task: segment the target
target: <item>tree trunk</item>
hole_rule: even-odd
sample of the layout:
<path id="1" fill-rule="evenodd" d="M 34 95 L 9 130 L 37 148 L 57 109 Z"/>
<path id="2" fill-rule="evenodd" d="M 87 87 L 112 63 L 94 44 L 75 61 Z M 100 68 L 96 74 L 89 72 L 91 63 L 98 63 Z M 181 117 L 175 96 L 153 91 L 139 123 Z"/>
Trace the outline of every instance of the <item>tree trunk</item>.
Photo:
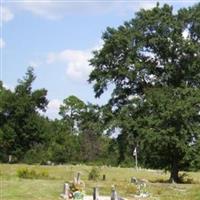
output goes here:
<path id="1" fill-rule="evenodd" d="M 179 171 L 178 167 L 178 163 L 175 159 L 172 164 L 171 169 L 170 182 L 173 183 L 178 183 L 179 181 L 179 176 L 178 175 Z"/>

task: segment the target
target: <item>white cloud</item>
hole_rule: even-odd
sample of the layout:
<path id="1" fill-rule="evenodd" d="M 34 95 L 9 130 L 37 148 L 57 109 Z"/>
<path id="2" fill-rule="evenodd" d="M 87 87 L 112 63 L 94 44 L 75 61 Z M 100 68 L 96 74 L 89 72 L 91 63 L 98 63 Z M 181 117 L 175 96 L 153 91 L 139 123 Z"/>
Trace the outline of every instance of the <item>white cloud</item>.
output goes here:
<path id="1" fill-rule="evenodd" d="M 5 47 L 5 42 L 1 37 L 0 40 L 0 49 Z"/>
<path id="2" fill-rule="evenodd" d="M 57 3 L 54 1 L 48 0 L 50 1 L 33 2 L 35 1 L 20 1 L 17 6 L 23 10 L 25 10 L 31 12 L 32 14 L 47 18 L 48 19 L 58 19 L 62 17 L 63 13 L 61 12 L 62 8 L 60 5 L 60 4 L 58 1 Z"/>
<path id="3" fill-rule="evenodd" d="M 157 2 L 155 1 L 139 1 L 138 4 L 138 8 L 135 9 L 139 9 L 138 10 L 143 8 L 144 9 L 151 9 L 156 6 Z"/>
<path id="4" fill-rule="evenodd" d="M 127 1 L 123 2 L 121 1 L 117 2 L 116 0 L 115 5 L 114 7 L 113 5 L 113 10 L 117 11 L 118 15 L 126 15 L 128 13 L 133 12 L 133 14 L 141 9 L 150 9 L 156 6 L 156 1 Z"/>
<path id="5" fill-rule="evenodd" d="M 5 7 L 3 7 L 0 9 L 2 13 L 1 14 L 1 18 L 2 22 L 6 22 L 11 21 L 14 17 L 14 15 L 11 11 L 11 10 Z"/>
<path id="6" fill-rule="evenodd" d="M 92 66 L 90 66 L 88 61 L 92 56 L 92 50 L 94 49 L 96 50 L 102 47 L 103 43 L 102 41 L 98 41 L 100 42 L 93 48 L 85 50 L 74 50 L 68 49 L 55 53 L 52 52 L 47 55 L 46 63 L 49 64 L 57 63 L 64 64 L 66 67 L 66 75 L 70 78 L 77 81 L 86 81 L 89 77 L 89 75 L 92 70 Z"/>
<path id="7" fill-rule="evenodd" d="M 53 110 L 58 110 L 60 106 L 62 103 L 61 101 L 57 99 L 55 99 L 51 100 L 48 104 L 48 109 Z"/>
<path id="8" fill-rule="evenodd" d="M 20 11 L 22 10 L 30 12 L 34 15 L 53 20 L 60 19 L 66 16 L 73 15 L 101 15 L 105 14 L 112 13 L 119 15 L 126 15 L 131 13 L 129 12 L 137 12 L 140 8 L 146 9 L 150 9 L 155 6 L 158 1 L 155 0 L 144 1 L 140 0 L 134 1 L 118 1 L 114 0 L 104 1 L 95 0 L 87 1 L 62 1 L 50 0 L 40 1 L 28 0 L 30 1 L 24 0 L 20 0 L 12 3 L 14 9 Z M 198 2 L 198 0 L 191 1 L 187 0 L 181 3 L 182 6 L 188 6 Z M 7 9 L 6 19 L 13 19 L 13 14 Z M 169 2 L 165 0 L 160 0 L 159 2 L 161 5 Z M 176 8 L 178 3 L 174 1 L 170 3 Z"/>
<path id="9" fill-rule="evenodd" d="M 17 3 L 18 8 L 24 10 L 28 11 L 35 15 L 43 17 L 48 19 L 52 19 L 53 20 L 62 18 L 67 15 L 76 13 L 79 14 L 95 14 L 99 13 L 106 12 L 111 9 L 112 9 L 113 3 L 111 2 L 106 3 L 104 2 L 98 2 L 93 1 L 89 2 L 83 2 L 79 1 L 79 2 L 66 1 L 62 1 L 58 2 L 54 0 L 42 1 L 41 2 L 27 1 L 24 0 Z"/>
<path id="10" fill-rule="evenodd" d="M 45 115 L 52 119 L 57 118 L 59 118 L 59 114 L 58 116 L 60 105 L 63 103 L 58 99 L 54 99 L 50 100 L 50 101 L 47 107 L 47 111 L 46 111 Z"/>
<path id="11" fill-rule="evenodd" d="M 91 52 L 87 50 L 83 51 L 79 50 L 72 50 L 68 49 L 57 53 L 50 53 L 47 58 L 47 63 L 49 64 L 53 63 L 58 62 L 62 63 L 66 65 L 66 75 L 72 79 L 77 80 L 87 80 L 88 76 L 92 69 L 93 68 L 89 65 L 88 61 L 91 57 Z"/>
<path id="12" fill-rule="evenodd" d="M 7 90 L 11 90 L 13 92 L 15 90 L 14 86 L 11 86 L 5 83 L 3 83 L 3 87 L 7 89 Z"/>
<path id="13" fill-rule="evenodd" d="M 77 80 L 78 79 L 83 80 L 81 79 L 86 79 L 89 75 L 92 69 L 93 68 L 89 65 L 88 60 L 90 59 L 91 55 L 91 53 L 82 51 L 68 51 L 68 50 L 62 53 L 62 57 L 68 62 L 68 66 L 66 70 L 66 74 L 70 77 Z"/>
<path id="14" fill-rule="evenodd" d="M 133 11 L 133 12 L 137 11 L 141 8 L 149 9 L 156 5 L 156 1 L 149 2 L 145 1 L 129 1 L 131 2 L 125 1 L 113 1 L 115 0 L 107 1 L 82 1 L 84 2 L 78 1 L 60 1 L 58 2 L 54 0 L 40 1 L 34 2 L 36 1 L 30 1 L 22 0 L 18 2 L 17 1 L 16 5 L 19 9 L 31 12 L 32 14 L 48 19 L 54 20 L 63 18 L 65 16 L 73 14 L 82 15 L 97 15 L 106 14 L 112 12 L 120 15 L 121 14 L 126 14 L 128 10 L 129 11 Z"/>

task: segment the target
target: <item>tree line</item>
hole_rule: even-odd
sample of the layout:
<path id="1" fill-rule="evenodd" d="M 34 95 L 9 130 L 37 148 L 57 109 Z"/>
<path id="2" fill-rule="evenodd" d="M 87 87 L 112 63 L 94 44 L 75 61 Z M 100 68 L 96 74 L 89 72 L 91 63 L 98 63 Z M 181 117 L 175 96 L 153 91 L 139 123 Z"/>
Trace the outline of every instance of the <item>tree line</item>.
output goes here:
<path id="1" fill-rule="evenodd" d="M 33 91 L 32 84 L 36 77 L 34 74 L 33 68 L 29 67 L 24 78 L 18 81 L 18 84 L 13 91 L 5 88 L 0 81 L 0 148 L 1 146 L 0 159 L 3 162 L 9 162 L 9 156 L 12 156 L 12 162 L 38 163 L 45 164 L 49 161 L 62 164 L 65 163 L 94 163 L 116 165 L 117 163 L 117 142 L 103 133 L 104 129 L 103 120 L 101 116 L 101 110 L 99 106 L 90 103 L 86 104 L 76 96 L 70 96 L 64 99 L 59 112 L 61 119 L 52 120 L 42 115 L 40 111 L 44 111 L 47 109 L 48 101 L 46 96 L 47 94 L 47 89 L 38 89 Z"/>
<path id="2" fill-rule="evenodd" d="M 108 27 L 102 36 L 103 48 L 93 52 L 93 58 L 89 61 L 93 68 L 88 81 L 93 84 L 95 96 L 100 97 L 111 84 L 113 89 L 108 104 L 101 106 L 85 103 L 74 96 L 67 97 L 60 108 L 61 120 L 50 120 L 40 115 L 38 110 L 45 110 L 47 104 L 46 89 L 31 91 L 31 85 L 35 77 L 32 69 L 28 69 L 26 76 L 18 84 L 14 92 L 5 89 L 1 82 L 0 145 L 3 150 L 0 156 L 2 161 L 7 159 L 9 154 L 15 155 L 18 161 L 36 160 L 34 161 L 51 160 L 58 163 L 79 162 L 93 163 L 133 166 L 133 149 L 138 148 L 140 166 L 169 170 L 171 172 L 170 181 L 179 182 L 179 170 L 195 170 L 200 168 L 200 55 L 200 3 L 191 7 L 183 8 L 174 13 L 172 7 L 166 4 L 162 6 L 158 5 L 150 10 L 143 9 L 136 13 L 134 18 L 117 28 Z M 115 134 L 115 139 L 108 136 Z"/>

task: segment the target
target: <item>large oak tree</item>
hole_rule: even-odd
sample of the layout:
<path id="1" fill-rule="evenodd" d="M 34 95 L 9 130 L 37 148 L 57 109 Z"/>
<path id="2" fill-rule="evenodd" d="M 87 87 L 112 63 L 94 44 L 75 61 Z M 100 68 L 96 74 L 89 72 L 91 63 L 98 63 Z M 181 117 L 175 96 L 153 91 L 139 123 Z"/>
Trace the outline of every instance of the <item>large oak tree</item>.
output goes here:
<path id="1" fill-rule="evenodd" d="M 159 166 L 171 170 L 171 181 L 178 182 L 178 172 L 182 168 L 191 148 L 199 139 L 199 121 L 200 123 L 199 113 L 200 97 L 199 99 L 200 75 L 200 3 L 192 7 L 178 10 L 177 12 L 173 12 L 173 8 L 169 5 L 157 6 L 150 10 L 143 9 L 136 13 L 135 18 L 125 23 L 117 28 L 107 28 L 102 37 L 104 44 L 100 50 L 95 51 L 90 63 L 94 68 L 90 75 L 89 81 L 93 83 L 96 97 L 100 97 L 110 84 L 114 87 L 109 103 L 118 115 L 125 107 L 129 106 L 128 112 L 127 116 L 136 122 L 133 133 L 138 137 L 138 133 L 143 141 L 143 149 L 149 148 L 149 158 L 145 157 L 151 166 L 156 166 L 155 163 L 159 163 Z"/>

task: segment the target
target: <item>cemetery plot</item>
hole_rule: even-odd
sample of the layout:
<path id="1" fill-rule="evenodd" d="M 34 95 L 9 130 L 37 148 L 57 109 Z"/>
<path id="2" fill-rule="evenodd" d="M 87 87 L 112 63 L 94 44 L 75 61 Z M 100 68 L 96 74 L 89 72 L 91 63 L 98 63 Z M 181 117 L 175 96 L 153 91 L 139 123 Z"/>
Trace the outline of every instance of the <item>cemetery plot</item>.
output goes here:
<path id="1" fill-rule="evenodd" d="M 89 180 L 89 175 L 93 167 L 82 165 L 68 165 L 46 166 L 14 164 L 10 165 L 4 164 L 0 164 L 0 178 L 3 182 L 0 186 L 1 195 L 2 199 L 9 200 L 54 200 L 63 199 L 65 193 L 63 190 L 64 183 L 69 183 L 64 188 L 70 187 L 70 180 L 74 181 L 74 175 L 77 180 L 77 172 L 80 172 L 81 176 L 80 181 L 85 183 L 85 187 L 82 183 L 84 194 L 84 200 L 93 200 L 93 198 L 100 200 L 111 200 L 112 188 L 114 184 L 118 199 L 120 197 L 130 200 L 137 199 L 156 200 L 154 199 L 165 200 L 196 200 L 200 199 L 200 172 L 192 173 L 191 171 L 186 178 L 187 184 L 173 184 L 167 183 L 169 176 L 169 174 L 159 170 L 152 170 L 138 169 L 138 171 L 132 168 L 126 168 L 102 166 L 100 167 L 100 176 L 95 180 Z M 29 172 L 35 171 L 36 175 L 45 172 L 49 175 L 47 176 L 40 176 L 24 178 L 18 177 L 17 170 L 27 168 Z M 103 175 L 105 175 L 107 179 L 103 180 Z M 141 187 L 141 185 L 146 184 L 146 187 Z M 144 195 L 148 194 L 148 197 L 144 197 Z"/>

